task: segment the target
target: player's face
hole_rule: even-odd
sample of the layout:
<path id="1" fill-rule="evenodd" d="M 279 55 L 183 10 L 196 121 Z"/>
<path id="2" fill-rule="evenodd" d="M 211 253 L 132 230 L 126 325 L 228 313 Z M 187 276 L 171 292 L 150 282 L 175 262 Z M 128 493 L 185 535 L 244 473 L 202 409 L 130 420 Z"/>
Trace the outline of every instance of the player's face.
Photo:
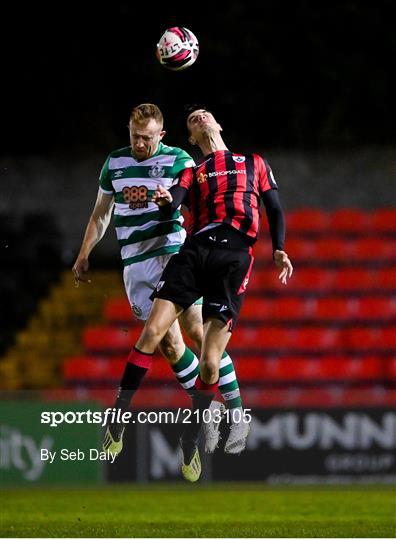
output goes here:
<path id="1" fill-rule="evenodd" d="M 189 139 L 192 144 L 199 143 L 200 139 L 205 135 L 209 133 L 220 133 L 222 129 L 215 119 L 213 114 L 203 109 L 200 109 L 193 112 L 188 116 L 187 121 L 187 126 L 190 133 L 190 137 Z"/>
<path id="2" fill-rule="evenodd" d="M 148 159 L 157 151 L 159 143 L 165 134 L 165 132 L 155 119 L 150 119 L 145 122 L 130 122 L 129 126 L 130 140 L 132 151 L 138 161 L 142 161 Z"/>

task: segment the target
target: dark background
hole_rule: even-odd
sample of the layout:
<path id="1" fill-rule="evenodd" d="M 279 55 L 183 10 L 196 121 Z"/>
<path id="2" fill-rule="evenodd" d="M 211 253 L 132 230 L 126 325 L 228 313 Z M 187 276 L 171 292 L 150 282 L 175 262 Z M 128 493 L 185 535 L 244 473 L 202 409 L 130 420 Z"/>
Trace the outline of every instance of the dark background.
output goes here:
<path id="1" fill-rule="evenodd" d="M 270 0 L 261 2 L 192 3 L 157 5 L 153 3 L 122 2 L 90 3 L 57 2 L 46 8 L 35 3 L 29 7 L 16 4 L 3 16 L 2 155 L 44 155 L 68 153 L 86 154 L 92 152 L 105 154 L 112 149 L 127 143 L 126 125 L 131 107 L 141 102 L 151 101 L 160 105 L 165 115 L 169 144 L 185 145 L 185 132 L 181 114 L 183 103 L 202 101 L 214 110 L 225 131 L 225 141 L 240 151 L 250 148 L 321 149 L 395 143 L 395 89 L 391 81 L 395 66 L 394 1 L 292 2 Z M 176 25 L 187 26 L 198 36 L 201 49 L 197 64 L 183 72 L 173 73 L 160 66 L 155 57 L 155 46 L 165 28 Z"/>

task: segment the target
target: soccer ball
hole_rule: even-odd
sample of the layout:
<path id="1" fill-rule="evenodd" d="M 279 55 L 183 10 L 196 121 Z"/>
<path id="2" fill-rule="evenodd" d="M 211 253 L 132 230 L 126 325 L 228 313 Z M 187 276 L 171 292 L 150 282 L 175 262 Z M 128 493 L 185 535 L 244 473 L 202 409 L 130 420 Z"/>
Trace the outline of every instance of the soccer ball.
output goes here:
<path id="1" fill-rule="evenodd" d="M 199 51 L 199 45 L 196 36 L 188 29 L 184 27 L 173 27 L 166 30 L 161 37 L 157 46 L 156 54 L 159 61 L 163 66 L 171 70 L 178 71 L 185 69 L 193 64 L 197 59 Z"/>

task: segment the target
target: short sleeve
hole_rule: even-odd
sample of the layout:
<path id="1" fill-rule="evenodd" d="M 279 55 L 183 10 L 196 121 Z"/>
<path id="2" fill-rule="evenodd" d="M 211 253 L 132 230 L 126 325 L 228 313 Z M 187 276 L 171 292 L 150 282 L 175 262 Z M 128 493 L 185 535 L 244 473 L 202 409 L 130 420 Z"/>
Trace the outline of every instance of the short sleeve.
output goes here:
<path id="1" fill-rule="evenodd" d="M 114 192 L 113 186 L 111 180 L 110 181 L 109 169 L 108 165 L 109 165 L 110 156 L 109 156 L 103 165 L 99 178 L 99 185 L 101 189 L 104 193 L 111 194 L 115 193 Z"/>
<path id="2" fill-rule="evenodd" d="M 258 172 L 258 179 L 260 192 L 262 193 L 270 189 L 279 189 L 276 182 L 271 168 L 267 160 L 263 159 L 260 155 L 255 154 L 255 160 L 257 164 Z"/>
<path id="3" fill-rule="evenodd" d="M 172 186 L 176 186 L 177 185 L 184 188 L 188 190 L 192 187 L 194 176 L 194 168 L 193 170 L 192 166 L 181 171 L 178 175 L 173 182 Z"/>
<path id="4" fill-rule="evenodd" d="M 195 166 L 195 163 L 193 159 L 188 153 L 183 150 L 181 150 L 177 156 L 177 157 L 173 166 L 173 174 L 174 178 L 183 170 L 189 167 L 191 167 Z"/>

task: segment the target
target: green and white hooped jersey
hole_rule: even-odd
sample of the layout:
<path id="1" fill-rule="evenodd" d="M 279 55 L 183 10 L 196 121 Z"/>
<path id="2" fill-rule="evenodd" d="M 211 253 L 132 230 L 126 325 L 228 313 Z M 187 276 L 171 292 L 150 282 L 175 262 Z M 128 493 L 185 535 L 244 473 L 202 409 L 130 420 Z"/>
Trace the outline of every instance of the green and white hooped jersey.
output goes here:
<path id="1" fill-rule="evenodd" d="M 127 147 L 111 152 L 103 165 L 99 181 L 100 189 L 105 193 L 114 195 L 115 204 L 114 213 L 114 220 L 117 236 L 121 251 L 121 256 L 124 266 L 164 254 L 178 252 L 185 239 L 186 234 L 182 226 L 183 218 L 179 209 L 175 211 L 171 218 L 165 220 L 161 216 L 157 205 L 149 201 L 159 183 L 169 190 L 176 175 L 184 168 L 194 166 L 194 162 L 190 155 L 180 148 L 167 146 L 160 142 L 157 152 L 149 159 L 139 162 L 131 155 L 131 147 Z"/>

